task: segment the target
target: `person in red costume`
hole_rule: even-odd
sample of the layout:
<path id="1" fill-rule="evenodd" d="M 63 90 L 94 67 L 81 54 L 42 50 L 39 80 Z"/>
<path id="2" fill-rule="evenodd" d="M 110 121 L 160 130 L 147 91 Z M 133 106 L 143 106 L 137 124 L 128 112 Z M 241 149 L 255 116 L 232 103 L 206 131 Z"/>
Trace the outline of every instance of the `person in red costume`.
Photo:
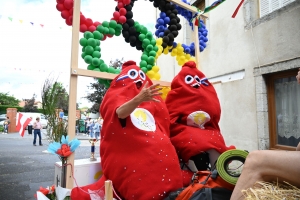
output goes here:
<path id="1" fill-rule="evenodd" d="M 156 199 L 160 200 L 165 198 L 169 193 L 183 187 L 183 174 L 180 168 L 178 157 L 169 137 L 169 126 L 170 124 L 168 111 L 165 104 L 160 96 L 158 84 L 154 85 L 141 69 L 133 61 L 129 61 L 123 64 L 121 73 L 113 80 L 101 104 L 100 112 L 104 120 L 103 126 L 101 132 L 101 138 L 100 153 L 103 176 L 98 183 L 80 188 L 85 191 L 89 190 L 97 190 L 103 187 L 104 179 L 111 180 L 114 188 L 119 196 L 123 199 L 129 200 Z M 88 194 L 77 188 L 72 190 L 71 199 L 89 199 Z M 189 176 L 186 180 L 190 180 Z"/>
<path id="2" fill-rule="evenodd" d="M 171 83 L 171 89 L 166 98 L 166 104 L 169 111 L 171 126 L 170 125 L 171 142 L 175 147 L 180 158 L 185 163 L 191 160 L 193 160 L 198 170 L 207 170 L 209 164 L 213 166 L 219 155 L 227 150 L 236 148 L 233 146 L 227 147 L 220 132 L 219 123 L 221 112 L 220 104 L 215 89 L 202 72 L 196 68 L 196 62 L 190 61 L 183 65 L 181 70 Z"/>

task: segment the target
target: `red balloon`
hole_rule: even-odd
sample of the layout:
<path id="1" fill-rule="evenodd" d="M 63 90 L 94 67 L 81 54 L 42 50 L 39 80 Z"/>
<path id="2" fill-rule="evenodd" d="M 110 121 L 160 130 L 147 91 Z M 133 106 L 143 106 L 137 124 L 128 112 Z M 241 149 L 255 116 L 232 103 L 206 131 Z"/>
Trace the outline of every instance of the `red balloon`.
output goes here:
<path id="1" fill-rule="evenodd" d="M 93 25 L 93 23 L 92 19 L 88 18 L 86 18 L 86 23 L 85 23 L 87 26 L 88 27 L 92 25 Z"/>
<path id="2" fill-rule="evenodd" d="M 124 24 L 126 21 L 127 20 L 125 16 L 120 16 L 119 21 L 121 24 Z"/>
<path id="3" fill-rule="evenodd" d="M 73 15 L 73 9 L 72 7 L 69 11 L 70 15 Z"/>
<path id="4" fill-rule="evenodd" d="M 112 35 L 107 35 L 107 37 L 112 38 L 114 36 Z"/>
<path id="5" fill-rule="evenodd" d="M 124 8 L 124 4 L 122 2 L 118 2 L 117 8 L 118 6 L 119 10 L 120 8 Z"/>
<path id="6" fill-rule="evenodd" d="M 67 19 L 70 15 L 68 10 L 63 10 L 61 13 L 61 15 L 63 19 Z"/>
<path id="7" fill-rule="evenodd" d="M 80 27 L 80 32 L 86 32 L 88 28 L 87 27 L 85 24 L 81 24 Z"/>
<path id="8" fill-rule="evenodd" d="M 113 14 L 113 16 L 117 21 L 119 19 L 120 15 L 121 14 L 117 11 L 116 10 Z"/>
<path id="9" fill-rule="evenodd" d="M 127 12 L 125 8 L 121 8 L 119 11 L 119 12 L 121 16 L 125 16 Z"/>
<path id="10" fill-rule="evenodd" d="M 108 35 L 104 35 L 103 39 L 102 40 L 102 41 L 106 40 L 107 36 Z"/>
<path id="11" fill-rule="evenodd" d="M 97 29 L 96 28 L 94 25 L 90 25 L 92 26 L 89 26 L 88 30 L 91 32 L 93 32 Z"/>
<path id="12" fill-rule="evenodd" d="M 72 26 L 72 21 L 69 19 L 73 17 L 71 16 L 70 16 L 70 17 L 65 20 L 65 21 L 68 26 Z"/>
<path id="13" fill-rule="evenodd" d="M 129 5 L 131 1 L 132 0 L 123 0 L 123 2 L 125 5 Z"/>
<path id="14" fill-rule="evenodd" d="M 64 3 L 65 8 L 69 10 L 69 9 L 73 8 L 73 0 L 65 0 Z"/>
<path id="15" fill-rule="evenodd" d="M 71 24 L 72 24 L 73 20 L 73 16 L 71 14 L 70 17 L 68 19 Z"/>
<path id="16" fill-rule="evenodd" d="M 61 12 L 61 11 L 65 10 L 65 8 L 63 4 L 58 3 L 56 6 L 56 9 Z"/>
<path id="17" fill-rule="evenodd" d="M 63 4 L 64 2 L 64 0 L 56 0 L 57 3 Z"/>
<path id="18" fill-rule="evenodd" d="M 86 19 L 84 15 L 80 15 L 80 24 L 86 24 Z"/>
<path id="19" fill-rule="evenodd" d="M 97 21 L 92 24 L 96 27 L 101 24 L 101 23 Z"/>

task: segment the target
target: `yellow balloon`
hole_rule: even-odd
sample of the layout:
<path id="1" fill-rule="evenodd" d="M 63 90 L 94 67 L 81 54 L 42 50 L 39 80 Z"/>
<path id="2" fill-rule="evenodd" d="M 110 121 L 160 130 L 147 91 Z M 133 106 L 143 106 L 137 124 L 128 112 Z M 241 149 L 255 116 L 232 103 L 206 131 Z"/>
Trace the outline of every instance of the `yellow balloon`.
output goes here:
<path id="1" fill-rule="evenodd" d="M 154 71 L 152 72 L 157 73 L 159 71 L 159 67 L 157 66 L 153 66 L 151 71 Z"/>
<path id="2" fill-rule="evenodd" d="M 188 60 L 196 62 L 196 58 L 194 57 L 192 57 Z"/>
<path id="3" fill-rule="evenodd" d="M 167 49 L 164 49 L 163 53 L 167 55 L 169 52 L 170 51 L 166 48 Z"/>
<path id="4" fill-rule="evenodd" d="M 189 54 L 185 54 L 185 57 L 188 61 L 191 57 L 191 55 Z"/>
<path id="5" fill-rule="evenodd" d="M 159 73 L 155 73 L 154 78 L 156 80 L 160 80 L 161 76 Z"/>
<path id="6" fill-rule="evenodd" d="M 178 54 L 176 53 L 178 52 L 177 48 L 174 48 L 172 51 L 172 53 Z"/>
<path id="7" fill-rule="evenodd" d="M 156 44 L 160 46 L 160 44 L 161 46 L 163 42 L 162 38 L 158 38 L 156 41 Z"/>
<path id="8" fill-rule="evenodd" d="M 184 62 L 183 60 L 179 60 L 178 62 L 179 66 L 181 66 L 185 63 Z"/>
<path id="9" fill-rule="evenodd" d="M 175 54 L 177 53 L 171 52 L 171 56 L 173 56 L 173 57 L 177 55 Z"/>
<path id="10" fill-rule="evenodd" d="M 147 72 L 147 76 L 151 79 L 154 77 L 155 73 L 154 71 L 150 70 Z"/>

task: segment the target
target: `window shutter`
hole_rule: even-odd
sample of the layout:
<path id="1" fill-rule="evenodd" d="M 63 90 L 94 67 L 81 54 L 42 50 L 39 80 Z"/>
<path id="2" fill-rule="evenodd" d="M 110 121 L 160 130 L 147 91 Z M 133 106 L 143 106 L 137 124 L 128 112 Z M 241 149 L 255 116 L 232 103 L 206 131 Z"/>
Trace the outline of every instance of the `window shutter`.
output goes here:
<path id="1" fill-rule="evenodd" d="M 280 8 L 281 6 L 280 5 L 280 1 L 278 0 L 271 0 L 271 4 L 270 7 L 271 5 L 270 12 L 272 12 Z"/>
<path id="2" fill-rule="evenodd" d="M 282 0 L 282 7 L 283 7 L 289 4 L 290 3 L 294 2 L 296 0 Z"/>
<path id="3" fill-rule="evenodd" d="M 262 17 L 270 13 L 269 7 L 270 9 L 270 2 L 268 2 L 272 0 L 260 0 L 260 17 Z"/>

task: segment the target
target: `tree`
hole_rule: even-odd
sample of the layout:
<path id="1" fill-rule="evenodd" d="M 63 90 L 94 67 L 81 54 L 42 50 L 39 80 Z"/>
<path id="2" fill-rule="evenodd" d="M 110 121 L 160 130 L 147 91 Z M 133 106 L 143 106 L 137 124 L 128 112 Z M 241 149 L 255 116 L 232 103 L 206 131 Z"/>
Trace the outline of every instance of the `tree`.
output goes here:
<path id="1" fill-rule="evenodd" d="M 95 81 L 96 82 L 90 83 L 90 86 L 88 86 L 89 91 L 90 90 L 93 90 L 93 92 L 89 94 L 85 97 L 88 101 L 93 103 L 93 106 L 87 111 L 90 112 L 95 113 L 99 112 L 99 109 L 104 96 L 107 90 L 107 88 L 96 79 L 94 79 Z"/>
<path id="2" fill-rule="evenodd" d="M 13 96 L 9 95 L 8 91 L 7 93 L 4 93 L 0 92 L 0 105 L 5 105 L 18 106 L 20 101 Z"/>
<path id="3" fill-rule="evenodd" d="M 23 99 L 24 102 L 25 100 L 25 105 L 23 109 L 24 112 L 36 112 L 38 111 L 36 106 L 34 106 L 36 96 L 34 93 L 33 96 L 31 99 Z"/>
<path id="4" fill-rule="evenodd" d="M 103 80 L 99 79 L 95 79 L 95 82 L 89 84 L 91 85 L 87 87 L 89 90 L 93 90 L 94 92 L 89 94 L 85 97 L 88 101 L 93 103 L 93 106 L 87 111 L 90 112 L 95 113 L 99 112 L 100 106 L 104 96 L 107 90 L 107 88 L 105 84 L 103 84 Z M 109 65 L 117 69 L 121 70 L 124 61 L 123 57 L 122 59 L 117 59 L 111 60 Z"/>

